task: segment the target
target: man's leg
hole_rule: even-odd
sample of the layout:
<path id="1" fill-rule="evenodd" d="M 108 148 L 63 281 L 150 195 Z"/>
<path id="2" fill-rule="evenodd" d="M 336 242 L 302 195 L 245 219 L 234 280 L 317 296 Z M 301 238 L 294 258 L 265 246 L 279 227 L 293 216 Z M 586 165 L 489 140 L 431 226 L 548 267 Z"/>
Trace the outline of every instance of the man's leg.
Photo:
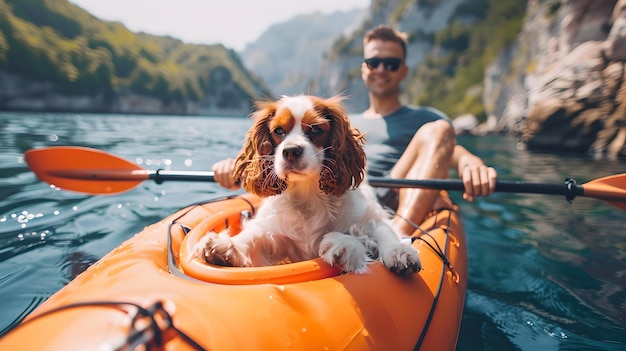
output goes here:
<path id="1" fill-rule="evenodd" d="M 455 135 L 452 126 L 446 121 L 442 120 L 428 123 L 418 130 L 400 159 L 390 173 L 390 178 L 423 179 L 443 179 L 447 178 L 452 155 L 456 141 Z M 406 220 L 419 225 L 432 209 L 440 191 L 415 188 L 400 188 L 399 193 L 397 215 L 393 221 L 395 229 L 401 234 L 408 235 L 416 229 Z"/>

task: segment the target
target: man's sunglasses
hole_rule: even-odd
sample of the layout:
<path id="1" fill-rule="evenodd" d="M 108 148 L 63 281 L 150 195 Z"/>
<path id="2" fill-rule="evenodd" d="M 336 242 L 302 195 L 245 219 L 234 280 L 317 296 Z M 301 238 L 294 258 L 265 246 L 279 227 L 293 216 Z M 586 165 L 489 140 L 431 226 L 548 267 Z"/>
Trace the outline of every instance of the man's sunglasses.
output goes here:
<path id="1" fill-rule="evenodd" d="M 382 63 L 385 70 L 390 71 L 397 71 L 402 63 L 402 59 L 398 58 L 369 58 L 364 60 L 364 61 L 369 69 L 372 70 L 376 69 Z"/>

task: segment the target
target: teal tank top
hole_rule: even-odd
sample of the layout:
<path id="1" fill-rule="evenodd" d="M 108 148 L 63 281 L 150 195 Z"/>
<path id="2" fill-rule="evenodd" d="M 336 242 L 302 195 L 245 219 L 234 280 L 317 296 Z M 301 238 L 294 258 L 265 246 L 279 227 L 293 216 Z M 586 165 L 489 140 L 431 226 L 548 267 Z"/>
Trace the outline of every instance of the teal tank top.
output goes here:
<path id="1" fill-rule="evenodd" d="M 417 130 L 427 123 L 442 119 L 450 121 L 448 117 L 442 112 L 430 107 L 406 106 L 406 105 L 389 115 L 382 118 L 366 118 L 361 114 L 350 115 L 352 125 L 357 128 L 360 132 L 365 134 L 365 150 L 367 158 L 367 171 L 369 176 L 387 176 L 409 144 Z"/>

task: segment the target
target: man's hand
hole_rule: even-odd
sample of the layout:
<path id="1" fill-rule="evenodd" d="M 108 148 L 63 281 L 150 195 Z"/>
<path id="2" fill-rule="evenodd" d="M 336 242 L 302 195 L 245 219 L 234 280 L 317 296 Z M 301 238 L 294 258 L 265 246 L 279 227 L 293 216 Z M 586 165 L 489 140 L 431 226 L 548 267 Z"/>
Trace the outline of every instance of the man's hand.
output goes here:
<path id="1" fill-rule="evenodd" d="M 224 188 L 232 190 L 236 190 L 240 188 L 240 183 L 239 185 L 238 180 L 233 177 L 234 168 L 235 160 L 232 158 L 228 158 L 217 162 L 212 166 L 212 170 L 214 173 L 214 180 Z"/>
<path id="2" fill-rule="evenodd" d="M 473 201 L 475 197 L 486 196 L 494 192 L 497 175 L 496 171 L 493 167 L 489 167 L 483 164 L 482 161 L 478 160 L 479 162 L 468 163 L 459 165 L 459 174 L 463 182 L 465 190 L 462 197 L 467 201 Z"/>

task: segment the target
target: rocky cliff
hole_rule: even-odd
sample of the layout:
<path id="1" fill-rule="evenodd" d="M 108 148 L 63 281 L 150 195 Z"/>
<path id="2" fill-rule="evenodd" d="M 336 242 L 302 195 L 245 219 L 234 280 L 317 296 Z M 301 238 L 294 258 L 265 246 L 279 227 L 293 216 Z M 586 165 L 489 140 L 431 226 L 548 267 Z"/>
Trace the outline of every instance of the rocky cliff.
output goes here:
<path id="1" fill-rule="evenodd" d="M 529 0 L 525 24 L 515 43 L 505 50 L 498 59 L 490 65 L 485 81 L 485 101 L 494 107 L 489 113 L 499 118 L 497 130 L 518 133 L 530 149 L 590 152 L 597 156 L 616 157 L 625 153 L 626 129 L 626 86 L 624 80 L 626 57 L 626 0 L 574 0 L 552 1 Z"/>
<path id="2" fill-rule="evenodd" d="M 439 108 L 455 119 L 458 126 L 477 133 L 504 132 L 518 135 L 527 147 L 538 150 L 588 152 L 598 156 L 618 157 L 626 154 L 626 84 L 624 80 L 626 57 L 626 0 L 373 0 L 361 24 L 341 30 L 337 26 L 316 32 L 317 25 L 329 19 L 312 16 L 295 20 L 313 27 L 309 37 L 283 36 L 297 32 L 278 25 L 277 34 L 265 33 L 259 43 L 251 45 L 246 59 L 258 74 L 270 77 L 276 94 L 305 92 L 325 96 L 345 94 L 350 112 L 363 111 L 367 106 L 367 93 L 361 80 L 362 38 L 366 30 L 380 23 L 388 23 L 409 34 L 408 63 L 412 73 L 405 82 L 402 98 L 405 102 Z M 251 101 L 272 95 L 259 78 L 244 66 L 236 53 L 220 45 L 206 46 L 188 45 L 174 38 L 132 33 L 120 24 L 101 21 L 65 0 L 0 0 L 0 109 L 25 110 L 192 114 L 227 114 L 245 116 L 251 108 Z M 277 57 L 263 57 L 263 42 L 275 44 Z M 312 63 L 301 59 L 312 51 L 315 57 Z M 340 36 L 328 45 L 328 38 L 339 32 Z M 318 70 L 310 70 L 321 59 Z"/>
<path id="3" fill-rule="evenodd" d="M 287 21 L 276 24 L 267 29 L 255 42 L 247 45 L 240 55 L 247 68 L 259 75 L 275 95 L 288 95 L 306 93 L 310 91 L 311 84 L 328 49 L 336 38 L 345 33 L 350 33 L 356 26 L 360 25 L 367 13 L 366 9 L 355 9 L 350 11 L 338 11 L 327 15 L 319 12 L 307 15 L 299 15 Z"/>
<path id="4" fill-rule="evenodd" d="M 366 31 L 376 25 L 385 23 L 392 24 L 403 31 L 411 33 L 419 33 L 419 35 L 413 35 L 407 48 L 407 66 L 414 67 L 418 66 L 423 62 L 425 55 L 433 49 L 434 44 L 430 37 L 438 31 L 447 26 L 457 7 L 464 0 L 455 0 L 445 1 L 439 6 L 422 5 L 417 1 L 409 1 L 397 0 L 381 1 L 373 0 L 369 14 L 361 25 L 352 32 L 345 33 L 335 42 L 323 61 L 316 77 L 315 83 L 311 87 L 314 93 L 326 96 L 342 93 L 350 97 L 346 103 L 350 111 L 356 112 L 365 110 L 368 106 L 367 92 L 361 80 L 360 67 L 363 59 L 362 52 L 362 39 Z"/>
<path id="5" fill-rule="evenodd" d="M 518 135 L 529 148 L 539 150 L 586 152 L 613 157 L 625 154 L 626 130 L 626 87 L 624 83 L 626 47 L 626 0 L 561 0 L 497 1 L 481 0 L 403 1 L 399 0 L 383 1 L 373 0 L 368 17 L 360 28 L 336 41 L 322 64 L 315 85 L 315 93 L 325 95 L 344 93 L 350 97 L 351 111 L 359 111 L 367 108 L 367 95 L 360 78 L 359 66 L 362 59 L 362 36 L 366 30 L 377 24 L 388 23 L 409 34 L 408 63 L 413 73 L 405 82 L 403 98 L 408 103 L 431 105 L 443 110 L 453 118 L 470 115 L 466 128 L 478 133 L 491 132 L 505 132 Z M 475 128 L 472 120 L 484 122 Z"/>
<path id="6" fill-rule="evenodd" d="M 367 106 L 367 94 L 360 77 L 360 65 L 362 61 L 362 38 L 365 32 L 377 24 L 389 24 L 409 34 L 409 44 L 407 50 L 407 63 L 412 73 L 404 84 L 403 100 L 408 103 L 432 105 L 455 117 L 470 112 L 485 120 L 481 98 L 484 63 L 488 61 L 490 53 L 497 52 L 520 31 L 525 5 L 517 0 L 492 1 L 488 0 L 448 0 L 436 1 L 414 0 L 373 0 L 368 17 L 357 30 L 340 38 L 334 43 L 320 69 L 314 86 L 316 93 L 326 95 L 344 93 L 350 97 L 349 103 L 351 111 L 363 111 Z"/>

